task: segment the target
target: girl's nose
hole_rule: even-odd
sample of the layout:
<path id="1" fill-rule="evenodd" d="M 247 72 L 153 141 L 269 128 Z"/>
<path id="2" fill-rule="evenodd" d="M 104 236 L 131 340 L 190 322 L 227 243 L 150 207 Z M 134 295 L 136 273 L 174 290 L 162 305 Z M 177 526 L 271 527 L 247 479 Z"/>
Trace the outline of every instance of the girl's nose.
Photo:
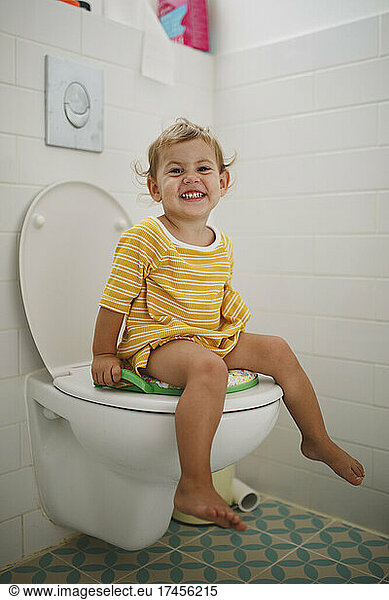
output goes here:
<path id="1" fill-rule="evenodd" d="M 194 174 L 186 174 L 183 180 L 184 183 L 192 183 L 200 180 L 198 174 L 192 173 Z"/>

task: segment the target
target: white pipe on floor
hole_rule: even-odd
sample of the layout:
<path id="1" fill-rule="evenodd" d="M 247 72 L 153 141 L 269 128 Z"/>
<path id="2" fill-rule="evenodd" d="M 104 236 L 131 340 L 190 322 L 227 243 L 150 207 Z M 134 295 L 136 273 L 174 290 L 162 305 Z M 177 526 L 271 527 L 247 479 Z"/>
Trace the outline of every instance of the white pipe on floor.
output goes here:
<path id="1" fill-rule="evenodd" d="M 257 507 L 261 500 L 259 493 L 248 486 L 238 479 L 233 478 L 231 486 L 232 494 L 232 499 L 233 503 L 237 505 L 240 510 L 244 512 L 248 512 L 255 509 Z"/>

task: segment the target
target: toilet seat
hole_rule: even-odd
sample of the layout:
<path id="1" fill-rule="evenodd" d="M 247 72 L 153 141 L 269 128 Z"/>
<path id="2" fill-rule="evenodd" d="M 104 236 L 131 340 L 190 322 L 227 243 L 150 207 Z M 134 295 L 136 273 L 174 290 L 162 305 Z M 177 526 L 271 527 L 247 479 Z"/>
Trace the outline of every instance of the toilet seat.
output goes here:
<path id="1" fill-rule="evenodd" d="M 56 388 L 70 396 L 86 401 L 120 409 L 159 413 L 174 413 L 179 399 L 177 396 L 153 394 L 142 394 L 124 391 L 119 389 L 93 386 L 90 371 L 90 365 L 71 368 L 68 374 L 56 377 L 53 383 Z M 274 384 L 273 378 L 259 374 L 259 384 L 250 389 L 227 395 L 223 412 L 227 413 L 258 408 L 274 402 L 280 399 L 282 395 L 282 391 L 280 387 Z"/>

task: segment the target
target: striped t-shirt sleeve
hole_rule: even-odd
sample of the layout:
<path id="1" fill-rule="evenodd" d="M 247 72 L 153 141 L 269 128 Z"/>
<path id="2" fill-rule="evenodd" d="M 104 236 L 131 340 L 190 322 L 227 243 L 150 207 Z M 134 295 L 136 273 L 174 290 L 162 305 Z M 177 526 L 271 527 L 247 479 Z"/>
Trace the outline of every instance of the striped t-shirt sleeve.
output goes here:
<path id="1" fill-rule="evenodd" d="M 115 250 L 112 268 L 99 304 L 103 307 L 121 313 L 128 314 L 132 300 L 138 295 L 141 289 L 143 280 L 148 271 L 150 261 L 141 238 L 143 233 L 140 228 L 135 227 L 130 230 L 124 232 L 120 238 Z"/>

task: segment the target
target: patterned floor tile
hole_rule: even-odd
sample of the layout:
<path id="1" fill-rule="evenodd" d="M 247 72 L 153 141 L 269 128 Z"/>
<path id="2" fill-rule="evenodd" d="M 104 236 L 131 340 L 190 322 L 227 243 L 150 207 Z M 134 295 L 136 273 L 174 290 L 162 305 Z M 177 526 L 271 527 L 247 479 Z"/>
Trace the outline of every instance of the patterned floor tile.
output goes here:
<path id="1" fill-rule="evenodd" d="M 233 576 L 218 569 L 210 565 L 196 560 L 190 555 L 175 550 L 140 569 L 125 576 L 116 582 L 121 584 L 128 583 L 147 584 L 155 583 L 190 584 L 188 583 L 217 584 L 238 584 L 243 582 Z"/>
<path id="2" fill-rule="evenodd" d="M 358 572 L 354 569 L 352 569 L 353 576 L 351 578 L 347 583 L 350 584 L 377 584 L 382 583 L 380 580 L 370 575 L 364 574 Z"/>
<path id="3" fill-rule="evenodd" d="M 311 584 L 315 583 L 328 584 L 357 583 L 379 583 L 379 579 L 363 574 L 347 566 L 313 552 L 309 552 L 303 548 L 298 549 L 279 561 L 260 575 L 261 576 L 252 580 L 249 583 L 261 583 L 272 578 L 276 579 L 278 583 L 289 584 Z"/>
<path id="4" fill-rule="evenodd" d="M 222 570 L 240 579 L 244 582 L 248 582 L 262 571 L 296 548 L 294 544 L 282 539 L 267 534 L 254 529 L 248 529 L 244 532 L 234 532 L 223 528 L 207 533 L 180 547 L 180 551 L 185 553 L 217 569 Z"/>
<path id="5" fill-rule="evenodd" d="M 188 542 L 188 540 L 198 537 L 208 531 L 215 528 L 213 525 L 205 526 L 192 525 L 178 522 L 179 521 L 172 520 L 168 529 L 159 541 L 169 545 L 171 548 L 176 548 Z"/>
<path id="6" fill-rule="evenodd" d="M 156 559 L 160 556 L 167 553 L 171 550 L 168 546 L 159 542 L 147 548 L 136 551 L 129 551 L 119 548 L 99 539 L 84 535 L 51 552 L 77 569 L 88 575 L 95 580 L 102 583 L 111 583 L 124 576 L 124 574 L 137 570 L 141 567 Z"/>
<path id="7" fill-rule="evenodd" d="M 0 584 L 15 583 L 25 584 L 32 583 L 38 584 L 67 583 L 77 584 L 82 583 L 87 583 L 92 584 L 97 582 L 52 554 L 49 552 L 29 560 L 0 574 Z"/>
<path id="8" fill-rule="evenodd" d="M 267 496 L 253 513 L 239 513 L 248 528 L 244 533 L 213 526 L 194 526 L 172 521 L 164 536 L 152 546 L 138 551 L 130 552 L 86 535 L 79 535 L 57 548 L 36 555 L 0 573 L 0 583 L 140 583 L 235 583 L 274 584 L 305 583 L 311 584 L 332 583 L 389 583 L 389 539 L 327 517 L 296 507 Z"/>
<path id="9" fill-rule="evenodd" d="M 330 558 L 357 569 L 368 574 L 381 579 L 389 573 L 389 539 L 360 529 L 338 521 L 333 523 L 320 532 L 303 545 L 305 549 L 314 551 Z"/>
<path id="10" fill-rule="evenodd" d="M 269 534 L 283 538 L 297 545 L 301 544 L 322 529 L 331 522 L 331 518 L 297 507 L 282 502 L 271 498 L 268 498 L 263 502 L 253 511 L 240 517 L 251 528 L 256 528 Z"/>

